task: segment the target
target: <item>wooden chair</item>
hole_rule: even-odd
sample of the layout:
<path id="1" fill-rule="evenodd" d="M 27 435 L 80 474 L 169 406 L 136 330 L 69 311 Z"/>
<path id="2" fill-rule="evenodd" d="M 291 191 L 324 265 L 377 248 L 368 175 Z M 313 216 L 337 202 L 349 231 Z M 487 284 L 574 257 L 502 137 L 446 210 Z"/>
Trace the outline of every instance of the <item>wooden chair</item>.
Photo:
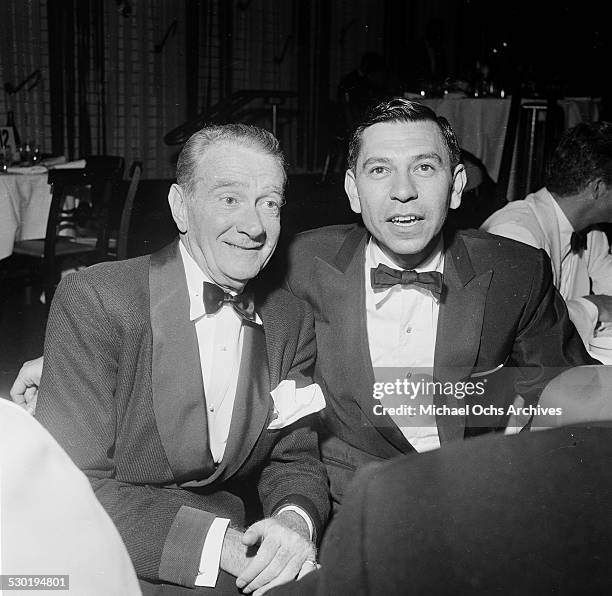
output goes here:
<path id="1" fill-rule="evenodd" d="M 15 243 L 13 252 L 22 262 L 30 264 L 29 273 L 42 281 L 46 304 L 50 305 L 56 287 L 61 277 L 62 264 L 69 258 L 76 261 L 80 265 L 87 265 L 108 259 L 109 241 L 109 208 L 112 197 L 123 175 L 124 161 L 122 157 L 112 156 L 91 156 L 86 159 L 86 166 L 82 169 L 53 169 L 49 171 L 48 182 L 52 189 L 52 196 L 45 238 L 20 241 Z M 78 238 L 78 231 L 84 228 L 95 233 L 95 238 Z M 68 205 L 67 197 L 74 197 L 74 205 Z"/>
<path id="2" fill-rule="evenodd" d="M 125 260 L 128 256 L 128 245 L 131 220 L 135 199 L 141 177 L 143 165 L 141 161 L 134 161 L 131 165 L 129 175 L 130 181 L 123 205 L 122 209 L 120 222 L 118 232 L 109 238 L 109 257 L 118 260 Z"/>

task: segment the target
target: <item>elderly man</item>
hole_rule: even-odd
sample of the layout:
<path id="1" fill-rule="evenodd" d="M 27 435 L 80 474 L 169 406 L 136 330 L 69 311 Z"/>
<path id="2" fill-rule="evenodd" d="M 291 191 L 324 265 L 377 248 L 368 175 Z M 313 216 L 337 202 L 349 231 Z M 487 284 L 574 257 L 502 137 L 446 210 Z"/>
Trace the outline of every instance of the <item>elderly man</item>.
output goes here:
<path id="1" fill-rule="evenodd" d="M 612 123 L 601 122 L 592 124 L 580 124 L 565 133 L 554 153 L 547 169 L 545 187 L 521 200 L 512 202 L 490 216 L 481 227 L 489 232 L 517 240 L 546 251 L 551 259 L 554 283 L 565 300 L 572 320 L 587 347 L 598 322 L 612 323 L 612 257 L 609 253 L 609 242 L 604 232 L 593 228 L 596 224 L 612 222 Z"/>
<path id="2" fill-rule="evenodd" d="M 284 162 L 275 137 L 261 129 L 237 124 L 204 128 L 189 139 L 178 158 L 177 181 L 169 191 L 169 204 L 181 238 L 154 255 L 121 262 L 100 264 L 64 278 L 53 301 L 45 342 L 45 361 L 36 414 L 91 480 L 96 494 L 119 529 L 146 593 L 183 593 L 181 586 L 216 586 L 216 593 L 262 593 L 315 567 L 314 539 L 320 535 L 328 513 L 327 482 L 308 415 L 324 405 L 319 388 L 308 379 L 316 355 L 310 310 L 284 290 L 253 295 L 246 286 L 268 262 L 278 241 L 285 180 Z M 263 515 L 263 519 L 244 531 L 239 528 Z"/>
<path id="3" fill-rule="evenodd" d="M 524 398 L 527 415 L 547 382 L 564 368 L 592 362 L 569 319 L 565 305 L 553 285 L 549 261 L 544 252 L 479 231 L 443 234 L 447 210 L 459 207 L 466 177 L 455 136 L 448 123 L 423 105 L 396 98 L 375 107 L 351 137 L 345 187 L 353 211 L 361 213 L 366 229 L 353 225 L 332 226 L 302 233 L 289 249 L 287 284 L 293 293 L 310 304 L 314 310 L 317 347 L 315 379 L 326 395 L 322 449 L 335 502 L 339 502 L 355 470 L 368 462 L 391 458 L 399 454 L 432 449 L 455 439 L 504 426 L 517 392 Z M 509 366 L 522 368 L 508 379 Z"/>

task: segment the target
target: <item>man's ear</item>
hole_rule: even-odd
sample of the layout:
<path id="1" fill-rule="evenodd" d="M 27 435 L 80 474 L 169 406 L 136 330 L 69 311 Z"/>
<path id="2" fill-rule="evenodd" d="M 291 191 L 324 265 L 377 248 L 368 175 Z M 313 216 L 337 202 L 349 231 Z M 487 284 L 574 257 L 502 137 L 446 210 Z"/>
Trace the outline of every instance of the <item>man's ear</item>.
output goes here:
<path id="1" fill-rule="evenodd" d="M 168 195 L 168 201 L 173 218 L 180 233 L 183 234 L 187 232 L 187 214 L 186 199 L 183 190 L 177 183 L 171 185 Z"/>
<path id="2" fill-rule="evenodd" d="M 350 205 L 353 212 L 357 213 L 361 213 L 361 206 L 357 189 L 355 175 L 353 170 L 349 168 L 346 170 L 345 179 L 344 185 L 345 191 L 349 199 Z"/>
<path id="3" fill-rule="evenodd" d="M 596 178 L 587 183 L 591 191 L 592 195 L 595 200 L 599 199 L 600 195 L 606 190 L 606 186 L 601 178 Z"/>
<path id="4" fill-rule="evenodd" d="M 459 163 L 454 170 L 450 204 L 450 209 L 456 209 L 461 205 L 462 195 L 467 183 L 467 177 L 464 165 Z"/>

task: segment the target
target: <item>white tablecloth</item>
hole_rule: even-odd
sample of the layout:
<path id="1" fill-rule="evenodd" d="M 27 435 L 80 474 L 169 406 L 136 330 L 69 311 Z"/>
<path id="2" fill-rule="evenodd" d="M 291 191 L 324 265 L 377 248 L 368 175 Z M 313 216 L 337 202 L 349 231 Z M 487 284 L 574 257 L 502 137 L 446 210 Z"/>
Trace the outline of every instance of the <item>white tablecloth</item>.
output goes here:
<path id="1" fill-rule="evenodd" d="M 434 110 L 438 116 L 443 116 L 448 120 L 456 134 L 461 147 L 476 156 L 482 163 L 493 180 L 497 180 L 505 136 L 510 107 L 510 100 L 504 99 L 474 98 L 446 99 L 427 99 L 420 101 Z"/>
<path id="2" fill-rule="evenodd" d="M 46 227 L 51 199 L 50 187 L 47 183 L 47 173 L 43 174 L 8 174 L 0 175 L 0 260 L 12 255 L 14 242 L 18 240 L 25 240 L 45 237 Z"/>
<path id="3" fill-rule="evenodd" d="M 493 180 L 497 182 L 510 108 L 511 99 L 485 98 L 434 98 L 430 99 L 417 100 L 433 109 L 438 115 L 446 118 L 454 129 L 461 147 L 471 153 L 480 160 Z M 598 104 L 596 99 L 586 98 L 567 98 L 559 100 L 559 104 L 565 111 L 565 127 L 570 128 L 582 121 L 598 120 Z M 535 103 L 546 104 L 545 100 L 532 100 L 524 99 L 523 103 Z"/>

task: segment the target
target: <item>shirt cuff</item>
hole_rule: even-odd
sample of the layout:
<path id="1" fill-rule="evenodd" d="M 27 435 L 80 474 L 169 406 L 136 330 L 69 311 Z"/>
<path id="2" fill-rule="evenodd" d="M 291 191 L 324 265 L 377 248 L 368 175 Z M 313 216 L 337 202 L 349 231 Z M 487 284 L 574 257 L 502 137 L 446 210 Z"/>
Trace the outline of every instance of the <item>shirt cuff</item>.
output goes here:
<path id="1" fill-rule="evenodd" d="M 215 587 L 218 576 L 221 555 L 224 538 L 230 520 L 223 518 L 215 518 L 208 530 L 202 551 L 199 566 L 199 571 L 195 581 L 195 586 Z"/>
<path id="2" fill-rule="evenodd" d="M 291 511 L 297 513 L 301 517 L 302 517 L 307 525 L 309 533 L 309 539 L 312 541 L 314 533 L 314 528 L 313 523 L 310 518 L 308 514 L 301 508 L 297 506 L 293 505 L 287 505 L 278 510 L 275 515 L 277 515 L 285 511 Z"/>

